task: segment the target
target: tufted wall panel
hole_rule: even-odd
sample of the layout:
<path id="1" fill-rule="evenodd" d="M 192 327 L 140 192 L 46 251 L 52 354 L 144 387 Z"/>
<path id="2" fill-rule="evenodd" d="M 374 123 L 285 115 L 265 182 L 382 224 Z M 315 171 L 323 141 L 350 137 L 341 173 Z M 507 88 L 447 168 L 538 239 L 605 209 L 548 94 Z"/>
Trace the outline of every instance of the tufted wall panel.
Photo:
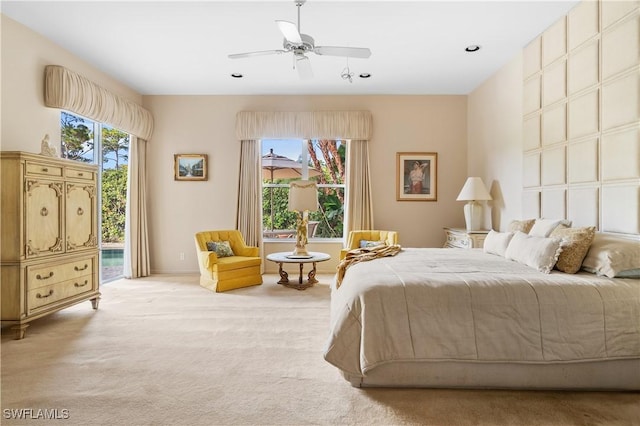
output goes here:
<path id="1" fill-rule="evenodd" d="M 585 0 L 532 41 L 523 52 L 523 217 L 562 217 L 572 220 L 575 226 L 596 226 L 600 231 L 627 234 L 640 234 L 640 1 Z"/>

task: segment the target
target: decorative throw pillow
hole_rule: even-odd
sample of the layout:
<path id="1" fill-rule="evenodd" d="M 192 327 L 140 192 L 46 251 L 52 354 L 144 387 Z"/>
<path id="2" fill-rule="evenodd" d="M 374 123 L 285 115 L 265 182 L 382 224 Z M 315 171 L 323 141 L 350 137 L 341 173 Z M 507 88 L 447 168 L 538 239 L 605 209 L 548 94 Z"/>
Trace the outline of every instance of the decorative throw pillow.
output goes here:
<path id="1" fill-rule="evenodd" d="M 600 275 L 604 275 L 611 278 L 616 277 L 639 277 L 632 271 L 640 269 L 640 241 L 621 238 L 606 234 L 596 233 L 593 241 L 582 264 L 583 270 Z"/>
<path id="2" fill-rule="evenodd" d="M 380 241 L 376 241 L 366 240 L 362 239 L 364 240 L 360 240 L 359 245 L 360 248 L 369 248 L 378 246 L 383 245 L 385 245 L 385 242 L 381 240 Z"/>
<path id="3" fill-rule="evenodd" d="M 561 245 L 561 240 L 556 238 L 548 238 L 531 236 L 520 232 L 516 232 L 510 242 L 505 254 L 506 258 L 531 267 L 541 272 L 548 274 L 554 266 L 562 250 Z"/>
<path id="4" fill-rule="evenodd" d="M 514 234 L 513 232 L 497 232 L 493 230 L 490 230 L 485 239 L 483 247 L 483 251 L 490 254 L 494 254 L 505 257 L 506 250 Z"/>
<path id="5" fill-rule="evenodd" d="M 234 256 L 234 253 L 230 245 L 229 241 L 225 241 L 211 242 L 211 241 L 206 243 L 208 251 L 214 251 L 218 257 L 227 257 Z"/>
<path id="6" fill-rule="evenodd" d="M 529 219 L 527 220 L 513 220 L 509 225 L 507 231 L 515 233 L 517 230 L 526 234 L 528 233 L 535 222 L 535 219 Z"/>
<path id="7" fill-rule="evenodd" d="M 562 238 L 562 251 L 555 266 L 559 270 L 566 273 L 574 274 L 580 270 L 583 261 L 595 236 L 595 227 L 571 228 L 564 225 L 560 225 L 551 232 L 551 238 Z"/>
<path id="8" fill-rule="evenodd" d="M 558 225 L 562 224 L 569 227 L 573 224 L 570 220 L 558 219 L 544 219 L 540 218 L 535 220 L 535 222 L 530 230 L 528 234 L 533 236 L 542 237 L 548 237 L 551 233 Z"/>

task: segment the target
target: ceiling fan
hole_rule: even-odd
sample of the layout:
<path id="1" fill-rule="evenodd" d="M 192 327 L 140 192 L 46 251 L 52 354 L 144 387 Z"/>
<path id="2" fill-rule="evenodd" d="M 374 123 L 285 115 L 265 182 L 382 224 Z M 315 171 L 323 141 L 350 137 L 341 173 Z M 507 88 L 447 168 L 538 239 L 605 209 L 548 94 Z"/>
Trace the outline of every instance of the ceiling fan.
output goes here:
<path id="1" fill-rule="evenodd" d="M 311 52 L 319 55 L 358 58 L 369 58 L 371 54 L 370 48 L 331 46 L 316 46 L 312 37 L 306 34 L 300 33 L 300 9 L 307 0 L 294 0 L 297 7 L 297 25 L 289 21 L 279 20 L 275 21 L 284 37 L 283 45 L 283 49 L 261 51 L 233 54 L 227 55 L 231 59 L 235 59 L 266 55 L 279 54 L 293 52 L 294 68 L 296 68 L 301 79 L 308 79 L 313 77 L 313 73 L 311 67 L 309 59 L 305 54 Z"/>

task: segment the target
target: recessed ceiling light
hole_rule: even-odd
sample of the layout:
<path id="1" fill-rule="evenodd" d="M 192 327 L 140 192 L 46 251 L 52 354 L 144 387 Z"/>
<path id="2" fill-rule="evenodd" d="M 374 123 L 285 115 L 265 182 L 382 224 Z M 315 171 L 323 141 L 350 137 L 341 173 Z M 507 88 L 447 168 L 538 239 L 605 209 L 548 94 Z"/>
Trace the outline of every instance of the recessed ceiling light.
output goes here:
<path id="1" fill-rule="evenodd" d="M 475 52 L 481 49 L 479 45 L 471 45 L 465 48 L 466 53 L 467 52 Z"/>
<path id="2" fill-rule="evenodd" d="M 234 78 L 243 78 L 243 74 L 239 73 L 233 73 L 230 75 Z"/>
<path id="3" fill-rule="evenodd" d="M 359 77 L 364 79 L 372 77 L 370 73 L 362 73 L 358 75 L 360 76 Z"/>

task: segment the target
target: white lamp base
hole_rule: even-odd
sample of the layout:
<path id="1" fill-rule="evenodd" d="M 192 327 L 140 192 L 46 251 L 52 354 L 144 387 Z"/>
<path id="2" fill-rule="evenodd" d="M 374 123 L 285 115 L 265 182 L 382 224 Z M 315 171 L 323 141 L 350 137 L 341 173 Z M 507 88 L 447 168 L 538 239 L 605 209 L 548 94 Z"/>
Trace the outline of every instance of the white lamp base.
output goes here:
<path id="1" fill-rule="evenodd" d="M 464 207 L 464 211 L 466 226 L 467 231 L 476 231 L 482 229 L 482 205 L 476 201 L 469 201 Z"/>

